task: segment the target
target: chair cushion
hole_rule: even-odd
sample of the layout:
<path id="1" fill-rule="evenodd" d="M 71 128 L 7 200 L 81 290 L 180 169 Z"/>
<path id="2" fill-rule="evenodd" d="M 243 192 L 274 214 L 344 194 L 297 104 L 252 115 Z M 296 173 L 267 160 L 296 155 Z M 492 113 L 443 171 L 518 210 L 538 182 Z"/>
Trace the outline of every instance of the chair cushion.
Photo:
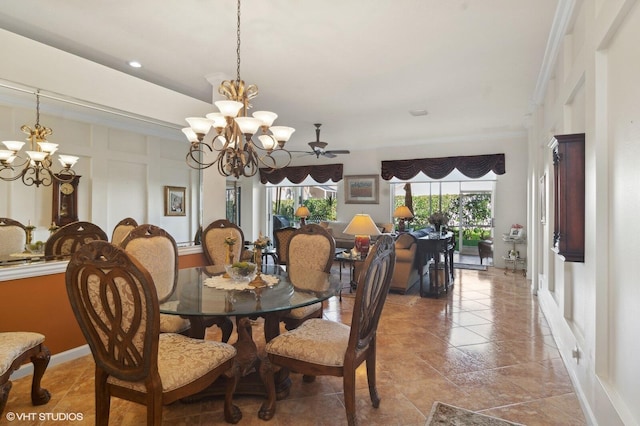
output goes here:
<path id="1" fill-rule="evenodd" d="M 172 333 L 164 333 L 159 336 L 158 369 L 162 384 L 163 392 L 171 391 L 190 383 L 198 379 L 236 355 L 236 349 L 232 346 L 225 343 L 195 339 Z M 108 383 L 146 393 L 145 381 L 133 382 L 128 382 L 109 376 Z"/>
<path id="2" fill-rule="evenodd" d="M 44 342 L 45 338 L 42 334 L 31 332 L 2 332 L 0 335 L 0 376 L 6 373 L 14 361 L 25 352 Z"/>
<path id="3" fill-rule="evenodd" d="M 278 336 L 270 341 L 266 346 L 267 353 L 325 366 L 341 367 L 344 363 L 344 359 L 348 344 L 350 331 L 350 327 L 341 323 L 320 319 L 309 319 L 295 329 Z"/>
<path id="4" fill-rule="evenodd" d="M 189 329 L 191 325 L 189 320 L 181 317 L 177 315 L 168 314 L 164 314 L 160 313 L 160 333 L 181 333 Z"/>
<path id="5" fill-rule="evenodd" d="M 301 319 L 318 310 L 322 308 L 322 303 L 314 303 L 316 304 L 308 305 L 303 307 L 297 308 L 292 309 L 290 312 L 285 315 L 285 317 L 290 318 L 297 319 Z"/>

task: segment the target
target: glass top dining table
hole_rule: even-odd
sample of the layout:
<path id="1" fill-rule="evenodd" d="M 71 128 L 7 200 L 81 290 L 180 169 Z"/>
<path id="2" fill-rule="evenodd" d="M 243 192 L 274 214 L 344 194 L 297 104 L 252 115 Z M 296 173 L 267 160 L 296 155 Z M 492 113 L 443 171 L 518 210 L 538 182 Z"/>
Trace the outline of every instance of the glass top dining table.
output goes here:
<path id="1" fill-rule="evenodd" d="M 160 313 L 178 315 L 190 319 L 193 326 L 192 337 L 204 337 L 204 328 L 199 327 L 203 318 L 235 316 L 240 317 L 252 317 L 261 316 L 265 317 L 265 336 L 268 340 L 278 334 L 278 330 L 269 330 L 269 321 L 274 328 L 278 324 L 267 320 L 292 309 L 321 302 L 337 294 L 341 282 L 326 272 L 307 271 L 299 276 L 292 277 L 283 271 L 278 275 L 271 275 L 265 278 L 278 279 L 274 285 L 257 288 L 249 286 L 245 283 L 238 283 L 236 287 L 231 279 L 225 280 L 218 289 L 209 285 L 216 285 L 211 278 L 219 277 L 225 273 L 223 266 L 211 266 L 187 268 L 179 270 L 176 288 L 170 297 L 160 305 Z"/>

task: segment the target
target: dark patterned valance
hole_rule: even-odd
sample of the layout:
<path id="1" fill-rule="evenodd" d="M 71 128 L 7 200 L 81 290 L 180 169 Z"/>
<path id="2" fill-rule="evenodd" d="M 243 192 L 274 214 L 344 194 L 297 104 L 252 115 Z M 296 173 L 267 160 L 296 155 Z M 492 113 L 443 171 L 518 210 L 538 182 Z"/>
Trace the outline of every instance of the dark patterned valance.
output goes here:
<path id="1" fill-rule="evenodd" d="M 420 172 L 422 172 L 429 177 L 435 179 L 442 179 L 456 169 L 469 178 L 479 178 L 486 175 L 490 170 L 499 175 L 506 173 L 505 164 L 505 158 L 504 154 L 493 154 L 489 155 L 462 156 L 435 158 L 427 158 L 411 160 L 402 160 L 382 161 L 381 170 L 381 177 L 386 180 L 390 180 L 394 177 L 404 180 L 408 180 L 414 177 Z"/>
<path id="2" fill-rule="evenodd" d="M 277 184 L 281 182 L 286 178 L 291 182 L 295 184 L 301 183 L 307 176 L 311 176 L 317 183 L 323 183 L 329 180 L 336 182 L 340 181 L 343 177 L 343 164 L 331 164 L 327 165 L 301 166 L 286 167 L 281 169 L 271 170 L 264 168 L 259 169 L 260 179 L 263 184 L 269 183 L 273 184 Z"/>

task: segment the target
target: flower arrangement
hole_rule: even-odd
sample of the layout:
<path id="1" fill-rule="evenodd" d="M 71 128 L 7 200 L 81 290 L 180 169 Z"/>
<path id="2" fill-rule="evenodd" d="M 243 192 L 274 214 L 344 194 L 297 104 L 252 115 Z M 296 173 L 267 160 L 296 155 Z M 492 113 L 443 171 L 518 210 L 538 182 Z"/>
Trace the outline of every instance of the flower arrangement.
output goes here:
<path id="1" fill-rule="evenodd" d="M 238 239 L 231 236 L 230 234 L 229 236 L 225 238 L 224 243 L 225 245 L 232 246 L 236 244 L 237 240 Z"/>
<path id="2" fill-rule="evenodd" d="M 516 223 L 516 224 L 511 225 L 511 228 L 514 229 L 519 229 L 523 228 L 523 226 L 519 224 Z"/>
<path id="3" fill-rule="evenodd" d="M 264 249 L 271 244 L 271 240 L 267 236 L 263 236 L 260 232 L 258 239 L 254 241 L 254 245 L 255 249 Z"/>
<path id="4" fill-rule="evenodd" d="M 435 230 L 439 230 L 441 226 L 448 224 L 449 220 L 449 219 L 447 215 L 441 212 L 435 212 L 429 216 L 428 221 L 437 229 Z"/>

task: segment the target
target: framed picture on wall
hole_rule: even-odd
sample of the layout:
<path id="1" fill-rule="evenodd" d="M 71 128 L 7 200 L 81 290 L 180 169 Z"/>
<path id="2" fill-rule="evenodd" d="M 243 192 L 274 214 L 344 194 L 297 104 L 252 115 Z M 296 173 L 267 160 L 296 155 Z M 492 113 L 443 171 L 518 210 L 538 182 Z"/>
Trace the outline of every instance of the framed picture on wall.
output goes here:
<path id="1" fill-rule="evenodd" d="M 165 186 L 165 195 L 164 199 L 165 203 L 165 216 L 186 216 L 186 187 Z"/>
<path id="2" fill-rule="evenodd" d="M 345 204 L 379 204 L 379 175 L 353 175 L 344 177 L 345 199 Z"/>

